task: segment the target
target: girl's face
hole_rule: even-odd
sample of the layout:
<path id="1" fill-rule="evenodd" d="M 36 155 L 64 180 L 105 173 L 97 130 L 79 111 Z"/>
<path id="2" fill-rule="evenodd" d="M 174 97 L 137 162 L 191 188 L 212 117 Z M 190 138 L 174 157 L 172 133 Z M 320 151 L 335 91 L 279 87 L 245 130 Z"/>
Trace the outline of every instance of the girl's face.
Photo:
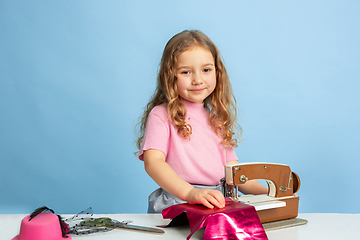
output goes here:
<path id="1" fill-rule="evenodd" d="M 186 100 L 190 102 L 197 103 L 203 103 L 204 99 L 208 97 L 214 90 L 216 85 L 216 72 L 214 58 L 211 52 L 201 47 L 194 47 L 184 52 L 179 55 L 177 61 L 176 72 L 178 92 L 181 97 Z"/>

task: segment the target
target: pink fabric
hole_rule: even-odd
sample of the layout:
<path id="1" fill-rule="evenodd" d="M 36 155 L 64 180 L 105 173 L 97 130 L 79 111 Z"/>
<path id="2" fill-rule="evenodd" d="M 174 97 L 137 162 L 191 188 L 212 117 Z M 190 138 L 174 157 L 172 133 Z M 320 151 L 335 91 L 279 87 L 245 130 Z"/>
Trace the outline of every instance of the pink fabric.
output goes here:
<path id="1" fill-rule="evenodd" d="M 226 206 L 222 209 L 209 209 L 201 205 L 181 204 L 172 206 L 163 210 L 162 213 L 164 219 L 173 219 L 168 226 L 172 226 L 181 225 L 181 222 L 186 224 L 186 219 L 184 219 L 184 214 L 185 214 L 191 230 L 190 235 L 186 238 L 189 240 L 194 233 L 199 229 L 205 227 L 203 238 L 203 240 L 228 240 L 232 239 L 251 240 L 264 240 L 268 239 L 254 207 L 246 204 L 231 201 L 231 199 L 226 199 Z"/>
<path id="2" fill-rule="evenodd" d="M 219 185 L 220 179 L 224 177 L 224 167 L 227 161 L 238 160 L 233 148 L 229 147 L 227 151 L 221 143 L 222 139 L 215 134 L 209 123 L 209 111 L 203 107 L 203 104 L 197 104 L 183 101 L 187 108 L 187 119 L 192 128 L 192 134 L 190 139 L 185 139 L 177 133 L 177 128 L 168 117 L 167 110 L 167 105 L 163 104 L 154 108 L 149 115 L 145 133 L 142 147 L 138 159 L 143 160 L 143 152 L 150 149 L 156 149 L 165 153 L 166 157 L 166 161 L 182 179 L 192 184 L 207 185 Z"/>

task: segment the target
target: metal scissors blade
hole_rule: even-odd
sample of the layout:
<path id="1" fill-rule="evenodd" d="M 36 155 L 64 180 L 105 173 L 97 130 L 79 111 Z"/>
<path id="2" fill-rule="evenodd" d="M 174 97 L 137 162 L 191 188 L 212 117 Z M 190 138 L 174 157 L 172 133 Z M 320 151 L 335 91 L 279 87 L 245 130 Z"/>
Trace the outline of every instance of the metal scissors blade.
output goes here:
<path id="1" fill-rule="evenodd" d="M 165 231 L 159 228 L 154 228 L 150 227 L 140 226 L 128 224 L 124 225 L 121 225 L 116 227 L 121 228 L 132 230 L 148 232 L 154 233 L 158 233 L 162 234 L 166 232 Z"/>

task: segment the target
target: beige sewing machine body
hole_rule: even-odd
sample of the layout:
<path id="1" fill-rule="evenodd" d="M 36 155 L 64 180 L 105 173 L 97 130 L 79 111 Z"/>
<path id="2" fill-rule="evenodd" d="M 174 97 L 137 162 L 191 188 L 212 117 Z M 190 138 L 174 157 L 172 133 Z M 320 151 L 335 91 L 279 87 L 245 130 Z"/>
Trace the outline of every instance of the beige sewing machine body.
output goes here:
<path id="1" fill-rule="evenodd" d="M 231 197 L 232 201 L 242 202 L 254 206 L 262 223 L 267 223 L 280 220 L 297 218 L 298 214 L 299 197 L 293 194 L 300 189 L 300 180 L 297 174 L 291 171 L 290 167 L 284 164 L 264 163 L 238 163 L 225 166 L 225 180 L 223 183 L 223 190 L 225 197 Z M 245 183 L 250 180 L 260 180 L 262 179 L 267 181 L 269 191 L 267 195 L 239 195 L 239 191 L 238 186 Z"/>

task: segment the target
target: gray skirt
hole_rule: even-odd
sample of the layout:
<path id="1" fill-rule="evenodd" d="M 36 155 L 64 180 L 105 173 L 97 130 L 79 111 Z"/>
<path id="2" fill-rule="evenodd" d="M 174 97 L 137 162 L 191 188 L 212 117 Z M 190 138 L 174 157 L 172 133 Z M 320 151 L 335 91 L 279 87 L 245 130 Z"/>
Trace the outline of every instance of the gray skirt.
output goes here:
<path id="1" fill-rule="evenodd" d="M 152 192 L 149 196 L 148 213 L 161 213 L 162 210 L 173 205 L 184 203 L 186 203 L 187 202 L 180 199 L 169 193 L 161 188 L 159 188 Z M 196 188 L 201 189 L 208 189 L 217 190 L 221 191 L 221 185 L 214 186 L 194 185 L 192 185 Z"/>

